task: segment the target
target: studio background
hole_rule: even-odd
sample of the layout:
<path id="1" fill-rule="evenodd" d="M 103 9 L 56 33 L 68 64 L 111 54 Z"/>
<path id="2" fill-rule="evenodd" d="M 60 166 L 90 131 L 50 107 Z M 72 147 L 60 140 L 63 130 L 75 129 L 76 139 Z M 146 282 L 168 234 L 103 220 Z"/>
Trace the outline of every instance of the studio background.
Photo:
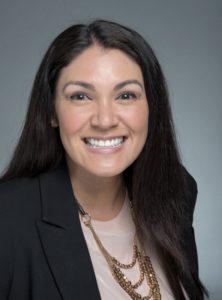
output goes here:
<path id="1" fill-rule="evenodd" d="M 221 15 L 222 9 L 222 2 L 218 0 L 188 0 L 184 1 L 172 0 L 141 0 L 137 1 L 125 0 L 37 0 L 4 1 L 0 0 L 0 172 L 4 169 L 11 155 L 22 128 L 32 83 L 39 64 L 47 48 L 56 35 L 73 23 L 83 22 L 97 18 L 103 18 L 119 22 L 133 28 L 141 33 L 153 47 L 161 63 L 168 82 L 177 134 L 184 165 L 195 178 L 198 184 L 199 193 L 194 218 L 194 224 L 198 249 L 200 270 L 200 277 L 209 290 L 211 295 L 210 300 L 222 300 L 221 272 L 222 268 L 222 220 L 221 213 L 222 209 L 221 192 L 222 178 L 221 174 L 222 168 L 222 101 L 221 97 L 222 77 L 221 71 L 222 67 L 222 37 L 221 33 L 222 25 Z"/>

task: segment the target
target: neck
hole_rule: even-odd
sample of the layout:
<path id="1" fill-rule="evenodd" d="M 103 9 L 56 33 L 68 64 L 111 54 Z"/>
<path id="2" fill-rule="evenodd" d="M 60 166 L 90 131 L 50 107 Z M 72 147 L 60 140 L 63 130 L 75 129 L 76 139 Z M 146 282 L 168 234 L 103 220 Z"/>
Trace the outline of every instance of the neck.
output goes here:
<path id="1" fill-rule="evenodd" d="M 122 207 L 125 197 L 125 187 L 123 183 L 122 176 L 117 176 L 109 178 L 102 178 L 93 176 L 89 174 L 81 174 L 81 172 L 78 172 L 78 176 L 74 171 L 69 170 L 71 179 L 72 187 L 76 198 L 78 202 L 82 207 L 92 218 L 97 220 L 106 221 L 114 218 L 118 214 Z"/>

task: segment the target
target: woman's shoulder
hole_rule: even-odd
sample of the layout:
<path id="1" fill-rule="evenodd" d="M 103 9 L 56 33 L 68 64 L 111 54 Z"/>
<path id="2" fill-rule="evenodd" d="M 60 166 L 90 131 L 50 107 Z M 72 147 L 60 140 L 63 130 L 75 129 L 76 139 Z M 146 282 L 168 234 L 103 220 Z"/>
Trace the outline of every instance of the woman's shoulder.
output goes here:
<path id="1" fill-rule="evenodd" d="M 38 189 L 38 177 L 20 177 L 9 180 L 0 183 L 0 203 L 1 203 L 5 200 L 9 201 L 10 199 L 12 200 L 20 198 L 25 199 L 36 190 Z"/>
<path id="2" fill-rule="evenodd" d="M 198 189 L 197 188 L 197 183 L 193 176 L 192 176 L 184 166 L 182 166 L 182 170 L 184 178 L 185 178 L 186 184 L 188 189 L 191 194 L 197 194 Z"/>
<path id="3" fill-rule="evenodd" d="M 0 192 L 6 192 L 11 190 L 12 191 L 17 190 L 22 188 L 22 189 L 27 186 L 28 186 L 36 181 L 37 177 L 29 177 L 23 176 L 21 177 L 15 177 L 15 178 L 2 181 L 0 181 Z"/>
<path id="4" fill-rule="evenodd" d="M 17 178 L 4 182 L 0 184 L 0 222 L 8 222 L 10 221 L 16 225 L 17 221 L 30 217 L 34 215 L 40 211 L 40 203 L 39 198 L 40 200 L 39 194 L 40 194 L 38 181 L 38 177 L 23 177 L 21 178 Z"/>
<path id="5" fill-rule="evenodd" d="M 183 165 L 182 167 L 182 171 L 184 180 L 185 188 L 185 192 L 187 208 L 190 222 L 191 222 L 192 225 L 193 219 L 193 215 L 196 203 L 198 191 L 196 180 L 194 178 L 187 170 Z"/>

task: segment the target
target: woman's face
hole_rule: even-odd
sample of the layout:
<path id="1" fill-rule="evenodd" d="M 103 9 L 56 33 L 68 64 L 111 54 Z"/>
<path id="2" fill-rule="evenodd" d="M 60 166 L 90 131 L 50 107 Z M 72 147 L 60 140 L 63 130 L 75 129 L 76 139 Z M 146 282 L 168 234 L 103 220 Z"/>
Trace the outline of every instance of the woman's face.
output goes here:
<path id="1" fill-rule="evenodd" d="M 93 175 L 99 177 L 111 177 L 119 175 L 130 165 L 135 161 L 142 149 L 146 140 L 148 131 L 148 118 L 149 112 L 142 73 L 139 66 L 122 51 L 115 49 L 104 49 L 97 45 L 94 45 L 86 50 L 76 58 L 66 67 L 62 70 L 57 84 L 55 105 L 56 115 L 56 119 L 51 123 L 59 127 L 61 140 L 65 150 L 68 164 L 72 174 L 76 175 L 80 174 Z"/>

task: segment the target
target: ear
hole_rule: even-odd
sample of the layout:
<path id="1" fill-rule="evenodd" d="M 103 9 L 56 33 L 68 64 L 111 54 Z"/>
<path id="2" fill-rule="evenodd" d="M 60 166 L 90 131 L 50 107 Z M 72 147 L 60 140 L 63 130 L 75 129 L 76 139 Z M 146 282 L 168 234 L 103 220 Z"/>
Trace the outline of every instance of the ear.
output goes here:
<path id="1" fill-rule="evenodd" d="M 58 127 L 58 123 L 56 119 L 54 118 L 52 118 L 51 121 L 51 126 L 54 128 Z"/>

